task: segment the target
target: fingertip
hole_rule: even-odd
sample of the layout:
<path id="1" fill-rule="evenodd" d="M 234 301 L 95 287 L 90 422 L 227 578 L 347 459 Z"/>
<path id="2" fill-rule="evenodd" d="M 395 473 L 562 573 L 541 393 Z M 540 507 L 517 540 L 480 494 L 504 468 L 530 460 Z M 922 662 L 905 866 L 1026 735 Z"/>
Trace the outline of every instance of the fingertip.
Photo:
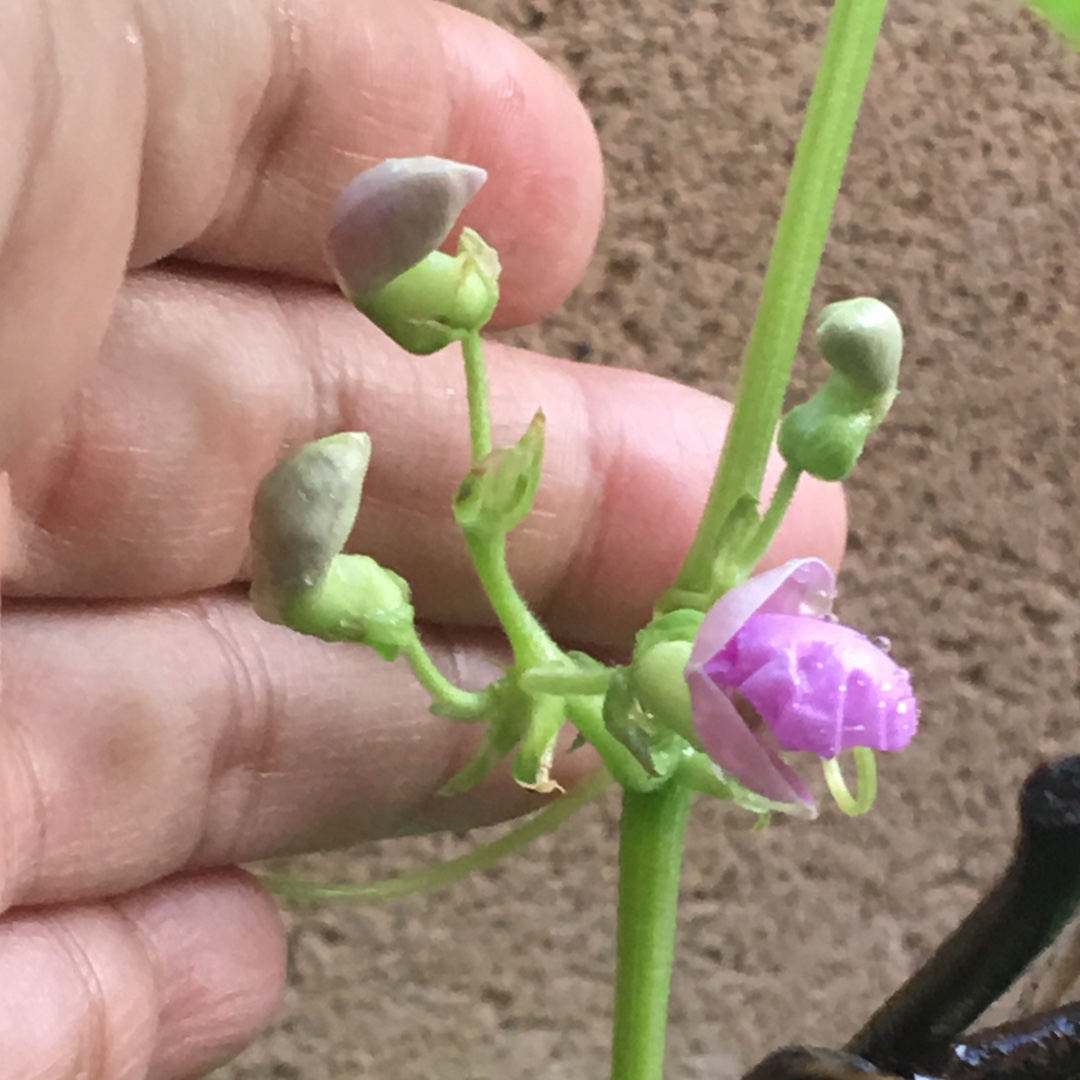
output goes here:
<path id="1" fill-rule="evenodd" d="M 220 98 L 251 97 L 251 87 L 227 85 L 224 92 L 183 110 L 185 130 L 211 132 L 188 144 L 170 127 L 160 156 L 195 162 L 182 199 L 167 201 L 168 212 L 152 212 L 158 200 L 148 197 L 137 248 L 140 262 L 178 249 L 197 260 L 330 281 L 324 246 L 335 198 L 357 174 L 385 159 L 433 155 L 486 169 L 490 179 L 461 219 L 498 249 L 503 265 L 502 303 L 495 320 L 497 327 L 528 323 L 559 306 L 577 284 L 592 253 L 602 217 L 603 171 L 599 145 L 590 117 L 565 78 L 524 43 L 486 19 L 433 0 L 362 0 L 346 5 L 297 0 L 284 21 L 278 3 L 255 3 L 261 36 L 277 42 L 266 86 L 237 146 L 232 127 L 223 131 L 219 117 L 233 115 Z M 211 200 L 205 192 L 223 171 L 228 177 L 225 193 Z M 209 80 L 205 70 L 183 70 L 183 79 L 203 87 Z M 212 221 L 200 220 L 209 201 L 217 207 Z"/>
<path id="2" fill-rule="evenodd" d="M 589 115 L 566 78 L 526 44 L 487 20 L 441 3 L 434 8 L 447 63 L 458 126 L 451 131 L 446 156 L 487 168 L 491 179 L 466 211 L 464 220 L 498 250 L 503 264 L 502 297 L 493 325 L 503 327 L 528 324 L 557 308 L 577 285 L 593 253 L 603 216 L 604 172 L 599 141 Z"/>
<path id="3" fill-rule="evenodd" d="M 273 901 L 250 873 L 231 868 L 173 878 L 117 901 L 118 908 L 139 926 L 143 939 L 148 942 L 162 978 L 158 1036 L 149 1074 L 160 1079 L 198 1075 L 236 1056 L 281 1012 L 285 979 L 284 925 Z"/>

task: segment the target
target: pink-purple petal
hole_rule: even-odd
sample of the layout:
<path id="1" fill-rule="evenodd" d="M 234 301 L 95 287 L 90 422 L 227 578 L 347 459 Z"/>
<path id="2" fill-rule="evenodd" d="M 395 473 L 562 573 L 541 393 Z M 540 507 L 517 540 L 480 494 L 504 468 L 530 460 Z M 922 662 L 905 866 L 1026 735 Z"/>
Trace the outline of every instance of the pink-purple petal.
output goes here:
<path id="1" fill-rule="evenodd" d="M 751 731 L 730 700 L 709 677 L 699 670 L 691 670 L 687 675 L 695 723 L 704 750 L 722 769 L 745 787 L 775 802 L 796 807 L 804 814 L 813 815 L 815 803 L 811 793 L 792 768 L 785 763 Z"/>
<path id="2" fill-rule="evenodd" d="M 723 647 L 751 616 L 759 612 L 773 612 L 822 616 L 830 612 L 835 593 L 835 575 L 823 561 L 813 558 L 792 560 L 782 566 L 754 577 L 721 597 L 708 612 L 695 639 L 689 666 L 702 665 Z"/>
<path id="3" fill-rule="evenodd" d="M 740 693 L 753 707 L 785 750 L 810 751 L 827 758 L 856 745 L 891 751 L 905 747 L 915 732 L 918 713 L 908 673 L 865 636 L 842 624 L 808 616 L 761 613 L 752 616 L 719 652 L 700 667 L 723 691 Z"/>

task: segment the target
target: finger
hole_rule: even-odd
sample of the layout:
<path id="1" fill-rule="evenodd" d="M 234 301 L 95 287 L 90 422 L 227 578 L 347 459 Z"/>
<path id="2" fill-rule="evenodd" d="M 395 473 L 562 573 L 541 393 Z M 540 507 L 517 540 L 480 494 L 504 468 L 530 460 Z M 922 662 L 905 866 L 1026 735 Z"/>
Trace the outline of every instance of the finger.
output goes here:
<path id="1" fill-rule="evenodd" d="M 431 715 L 430 700 L 403 663 L 388 664 L 364 648 L 328 645 L 258 621 L 242 599 L 219 596 L 172 609 L 5 610 L 3 665 L 4 705 L 0 737 L 0 910 L 4 905 L 51 902 L 128 890 L 186 867 L 219 865 L 431 827 L 470 827 L 539 808 L 545 800 L 515 785 L 504 772 L 470 794 L 447 799 L 436 793 L 471 755 L 482 731 Z M 435 651 L 459 683 L 481 685 L 498 675 L 491 642 L 456 640 Z M 557 776 L 568 787 L 596 766 L 592 754 L 577 750 L 557 765 Z"/>
<path id="2" fill-rule="evenodd" d="M 136 6 L 133 19 L 82 5 L 59 5 L 52 21 L 31 0 L 17 0 L 0 42 L 0 62 L 11 90 L 0 102 L 0 351 L 5 406 L 0 410 L 1 452 L 17 444 L 60 405 L 99 342 L 125 268 L 184 250 L 199 259 L 326 280 L 322 248 L 333 198 L 352 176 L 381 157 L 434 153 L 487 167 L 492 178 L 466 219 L 499 247 L 505 263 L 503 321 L 527 321 L 558 304 L 578 279 L 598 231 L 602 193 L 600 156 L 590 122 L 562 79 L 523 45 L 485 21 L 430 0 L 278 3 L 274 0 L 243 0 L 225 5 L 175 1 Z M 85 198 L 86 176 L 94 176 L 94 199 Z"/>
<path id="3" fill-rule="evenodd" d="M 343 303 L 314 289 L 273 290 L 152 271 L 130 285 L 103 358 L 52 438 L 41 440 L 12 463 L 16 531 L 4 578 L 8 595 L 172 597 L 244 578 L 248 514 L 257 481 L 290 447 L 337 430 L 362 429 L 371 433 L 374 449 L 354 543 L 411 580 L 421 614 L 436 621 L 482 623 L 490 620 L 450 509 L 453 493 L 470 465 L 467 410 L 460 359 L 453 350 L 424 359 L 406 355 Z M 511 564 L 526 596 L 557 632 L 599 645 L 623 645 L 646 620 L 657 595 L 673 581 L 703 508 L 730 407 L 708 395 L 642 374 L 565 363 L 494 345 L 489 350 L 497 442 L 516 441 L 539 406 L 548 417 L 543 480 L 534 513 L 511 538 Z M 842 550 L 845 525 L 842 491 L 810 481 L 802 486 L 770 558 L 818 555 L 836 565 Z"/>
<path id="4" fill-rule="evenodd" d="M 238 1053 L 279 1010 L 284 981 L 284 954 L 281 922 L 269 900 L 249 875 L 228 871 L 174 879 L 109 902 L 53 909 L 24 909 L 8 913 L 0 922 L 0 1053 L 5 1080 L 175 1080 L 201 1074 Z"/>
<path id="5" fill-rule="evenodd" d="M 577 283 L 592 252 L 602 215 L 603 179 L 599 146 L 591 120 L 564 79 L 519 40 L 486 20 L 433 0 L 366 1 L 342 5 L 313 0 L 295 8 L 288 26 L 275 26 L 279 51 L 243 143 L 223 146 L 224 159 L 214 172 L 230 179 L 213 219 L 200 228 L 187 252 L 213 262 L 329 280 L 323 249 L 332 201 L 355 174 L 385 157 L 432 154 L 485 167 L 490 179 L 462 219 L 498 249 L 503 267 L 499 325 L 527 324 L 558 306 Z M 221 116 L 219 94 L 203 82 L 199 109 L 211 125 Z M 248 1 L 256 20 L 280 19 L 280 4 Z M 193 161 L 206 151 L 194 125 L 184 120 L 184 136 L 194 133 Z"/>

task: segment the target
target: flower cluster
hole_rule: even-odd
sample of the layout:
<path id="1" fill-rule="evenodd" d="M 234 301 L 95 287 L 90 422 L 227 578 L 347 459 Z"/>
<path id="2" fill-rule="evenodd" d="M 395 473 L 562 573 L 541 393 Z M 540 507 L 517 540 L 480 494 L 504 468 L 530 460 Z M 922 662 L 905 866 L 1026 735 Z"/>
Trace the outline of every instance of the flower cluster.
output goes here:
<path id="1" fill-rule="evenodd" d="M 454 500 L 453 511 L 516 657 L 514 666 L 483 696 L 454 691 L 421 656 L 407 583 L 367 557 L 341 553 L 356 515 L 371 445 L 363 433 L 333 436 L 303 448 L 267 476 L 256 501 L 252 528 L 255 608 L 265 617 L 329 640 L 363 641 L 390 659 L 404 652 L 426 672 L 443 712 L 488 724 L 486 744 L 447 791 L 474 785 L 517 746 L 513 775 L 524 785 L 546 791 L 557 732 L 569 714 L 625 786 L 645 791 L 674 779 L 758 809 L 780 806 L 793 813 L 812 813 L 815 800 L 781 752 L 811 752 L 826 761 L 826 777 L 841 806 L 858 813 L 872 802 L 872 782 L 859 802 L 848 793 L 835 760 L 842 750 L 855 750 L 862 788 L 875 750 L 902 750 L 915 734 L 919 715 L 908 674 L 871 640 L 831 618 L 836 578 L 819 559 L 799 559 L 724 591 L 730 581 L 743 579 L 768 545 L 803 473 L 836 480 L 847 475 L 896 396 L 903 335 L 895 315 L 880 301 L 862 297 L 827 306 L 819 321 L 817 342 L 832 371 L 822 388 L 783 418 L 778 439 L 787 477 L 763 518 L 752 498 L 743 504 L 727 537 L 732 571 L 681 597 L 641 633 L 630 669 L 610 669 L 561 652 L 495 569 L 504 562 L 506 537 L 530 511 L 539 481 L 544 439 L 542 413 L 515 446 L 492 447 L 478 334 L 498 302 L 498 258 L 477 234 L 465 228 L 453 256 L 438 250 L 487 178 L 482 168 L 431 157 L 386 161 L 355 178 L 337 204 L 327 252 L 338 282 L 351 301 L 406 350 L 422 355 L 461 341 L 471 395 L 485 402 L 472 425 L 474 463 Z"/>

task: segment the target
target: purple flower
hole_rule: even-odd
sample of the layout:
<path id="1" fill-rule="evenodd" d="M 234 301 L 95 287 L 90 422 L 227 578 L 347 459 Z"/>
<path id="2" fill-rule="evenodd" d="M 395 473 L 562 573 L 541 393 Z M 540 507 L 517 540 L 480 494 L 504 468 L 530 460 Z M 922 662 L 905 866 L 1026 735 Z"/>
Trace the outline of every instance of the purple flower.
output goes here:
<path id="1" fill-rule="evenodd" d="M 854 746 L 896 751 L 908 745 L 918 726 L 918 709 L 907 672 L 865 636 L 828 618 L 835 594 L 835 574 L 820 560 L 803 558 L 756 577 L 728 592 L 709 611 L 697 634 L 686 671 L 697 734 L 710 757 L 743 786 L 775 802 L 813 807 L 813 797 L 793 769 L 779 758 L 778 750 L 811 751 L 826 759 Z M 736 703 L 740 697 L 763 722 L 759 731 L 750 727 Z"/>

